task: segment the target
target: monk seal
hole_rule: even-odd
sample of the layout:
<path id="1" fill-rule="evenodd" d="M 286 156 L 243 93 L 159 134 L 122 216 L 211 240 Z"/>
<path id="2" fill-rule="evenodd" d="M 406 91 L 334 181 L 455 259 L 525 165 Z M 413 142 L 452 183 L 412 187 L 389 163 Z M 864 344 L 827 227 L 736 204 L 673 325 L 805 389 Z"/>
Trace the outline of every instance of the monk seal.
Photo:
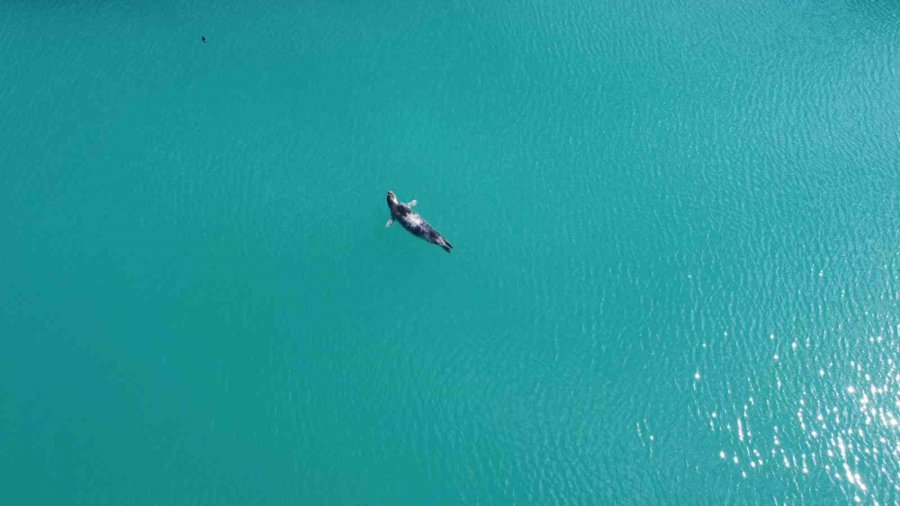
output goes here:
<path id="1" fill-rule="evenodd" d="M 406 203 L 400 203 L 393 191 L 387 192 L 387 203 L 390 209 L 391 217 L 385 225 L 386 228 L 390 227 L 396 219 L 402 226 L 414 235 L 443 248 L 446 252 L 450 253 L 453 247 L 445 238 L 417 213 L 413 212 L 412 207 L 418 204 L 416 200 Z"/>

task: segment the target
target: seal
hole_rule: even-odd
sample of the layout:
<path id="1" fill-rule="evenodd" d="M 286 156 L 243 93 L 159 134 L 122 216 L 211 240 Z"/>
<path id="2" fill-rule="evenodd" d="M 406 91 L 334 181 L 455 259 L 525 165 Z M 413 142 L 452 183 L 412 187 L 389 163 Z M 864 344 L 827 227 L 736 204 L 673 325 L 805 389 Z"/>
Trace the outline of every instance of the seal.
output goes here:
<path id="1" fill-rule="evenodd" d="M 453 247 L 443 236 L 418 214 L 411 209 L 417 204 L 416 200 L 406 203 L 400 203 L 393 191 L 387 192 L 387 203 L 391 213 L 391 217 L 385 225 L 386 228 L 390 227 L 396 219 L 403 227 L 414 235 L 443 248 L 446 252 L 450 253 Z"/>

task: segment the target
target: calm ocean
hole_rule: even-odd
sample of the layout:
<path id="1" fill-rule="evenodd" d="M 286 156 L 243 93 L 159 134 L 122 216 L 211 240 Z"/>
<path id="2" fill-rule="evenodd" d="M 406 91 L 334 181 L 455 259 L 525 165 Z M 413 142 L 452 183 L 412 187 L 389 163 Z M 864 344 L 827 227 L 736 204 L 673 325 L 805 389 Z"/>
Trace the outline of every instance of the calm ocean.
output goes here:
<path id="1" fill-rule="evenodd" d="M 4 505 L 101 505 L 812 504 L 897 504 L 900 487 L 900 2 L 885 0 L 410 1 L 4 1 L 0 7 L 0 488 Z M 450 255 L 395 226 L 386 230 L 388 189 L 409 202 L 456 247 Z"/>

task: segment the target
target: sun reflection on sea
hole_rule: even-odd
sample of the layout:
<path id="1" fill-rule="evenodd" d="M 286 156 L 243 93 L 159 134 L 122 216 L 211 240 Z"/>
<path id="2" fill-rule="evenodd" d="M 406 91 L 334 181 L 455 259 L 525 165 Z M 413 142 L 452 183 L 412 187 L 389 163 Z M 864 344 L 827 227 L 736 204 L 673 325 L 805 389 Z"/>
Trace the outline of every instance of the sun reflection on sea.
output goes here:
<path id="1" fill-rule="evenodd" d="M 709 372 L 700 380 L 701 363 L 693 378 L 698 411 L 710 431 L 721 436 L 722 446 L 712 457 L 733 468 L 740 480 L 752 479 L 756 476 L 772 477 L 780 473 L 789 473 L 794 481 L 814 476 L 825 477 L 839 488 L 848 499 L 858 503 L 883 504 L 900 492 L 900 370 L 884 334 L 865 339 L 865 348 L 855 357 L 820 359 L 816 357 L 810 339 L 791 339 L 782 344 L 781 339 L 771 334 L 768 341 L 773 348 L 768 366 L 760 368 L 758 376 L 746 378 L 746 386 L 735 387 L 728 378 L 713 378 Z M 715 346 L 703 342 L 703 353 Z"/>

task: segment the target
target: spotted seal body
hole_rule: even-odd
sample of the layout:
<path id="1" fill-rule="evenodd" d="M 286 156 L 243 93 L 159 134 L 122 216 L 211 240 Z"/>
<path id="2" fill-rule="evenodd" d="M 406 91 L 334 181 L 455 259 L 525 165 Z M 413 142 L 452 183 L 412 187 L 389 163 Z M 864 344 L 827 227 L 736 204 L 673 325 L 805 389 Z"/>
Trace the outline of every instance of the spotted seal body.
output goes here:
<path id="1" fill-rule="evenodd" d="M 391 216 L 385 226 L 390 227 L 396 219 L 403 227 L 414 235 L 439 246 L 449 253 L 453 247 L 443 236 L 418 214 L 411 209 L 417 204 L 416 200 L 406 203 L 400 203 L 393 191 L 389 191 L 387 195 L 387 203 L 390 210 Z"/>

